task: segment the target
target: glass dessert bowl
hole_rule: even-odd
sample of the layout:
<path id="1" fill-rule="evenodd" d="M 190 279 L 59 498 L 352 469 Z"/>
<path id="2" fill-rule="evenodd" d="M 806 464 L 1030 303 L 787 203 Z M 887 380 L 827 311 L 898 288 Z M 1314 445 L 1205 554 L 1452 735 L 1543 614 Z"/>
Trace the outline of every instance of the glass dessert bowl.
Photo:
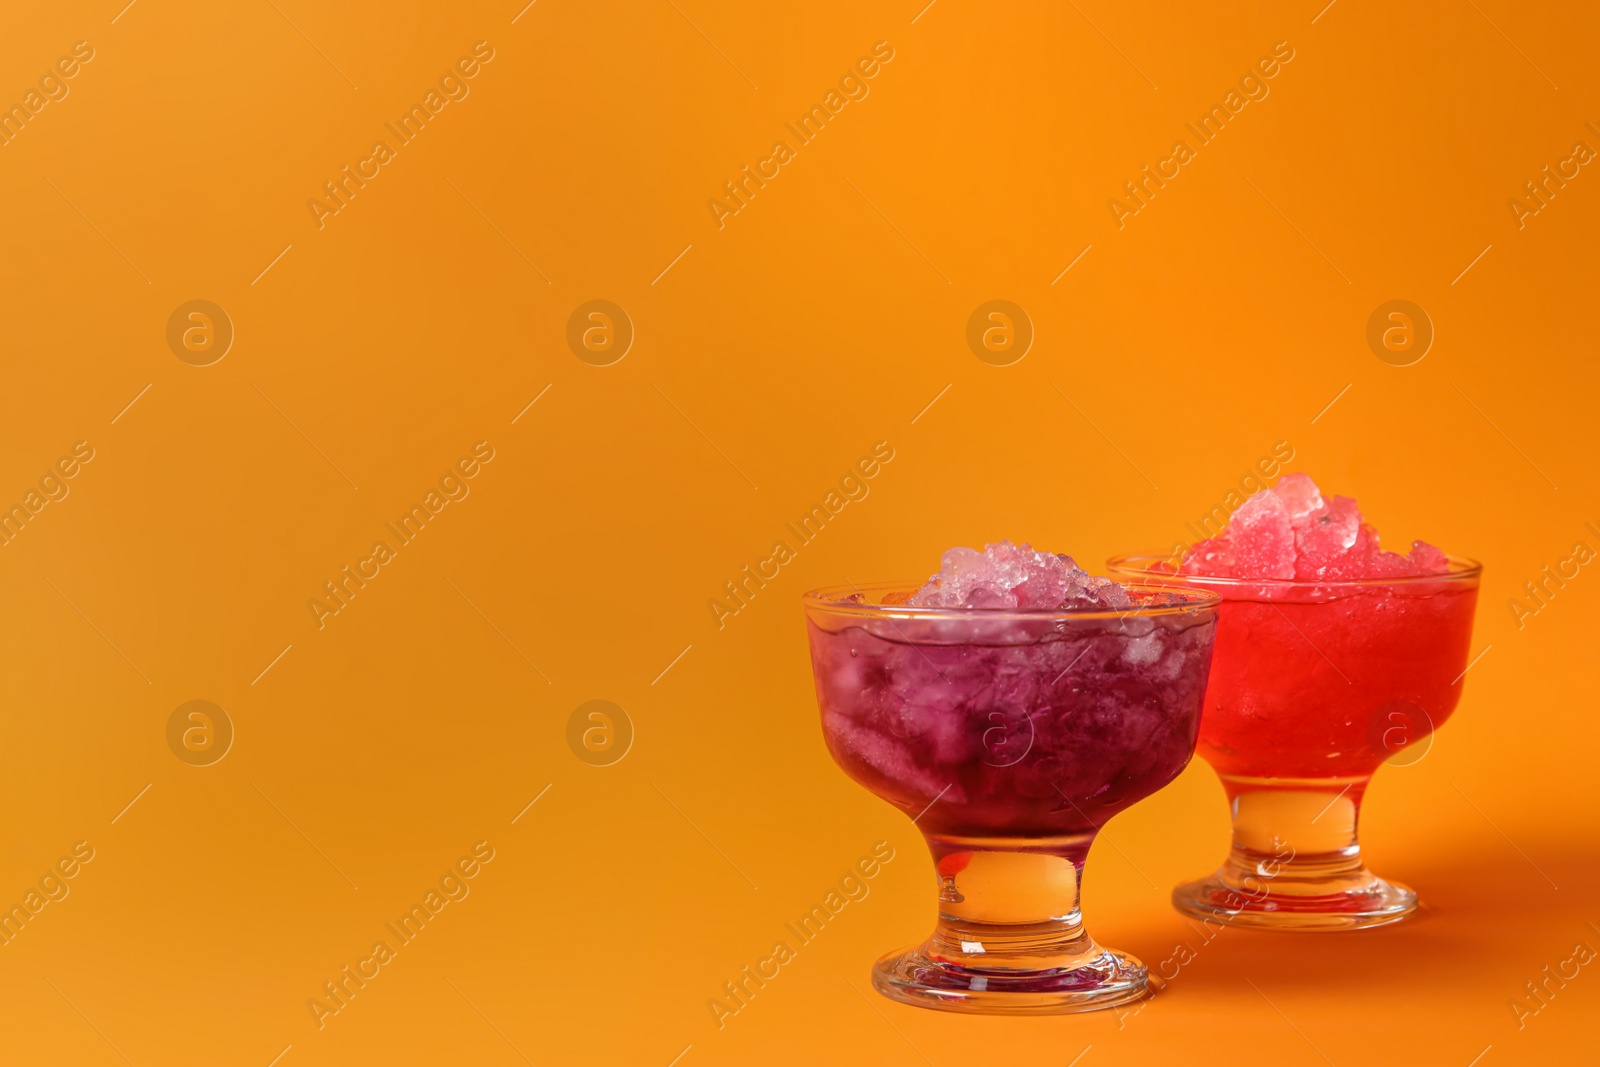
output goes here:
<path id="1" fill-rule="evenodd" d="M 847 775 L 912 818 L 927 840 L 940 882 L 933 936 L 917 947 L 880 958 L 871 970 L 874 987 L 893 1000 L 942 1010 L 997 1014 L 1050 1014 L 1113 1007 L 1144 995 L 1147 971 L 1137 958 L 1099 946 L 1084 929 L 1078 906 L 1083 863 L 1098 829 L 1113 815 L 1172 781 L 1191 759 L 1199 723 L 1220 597 L 1210 591 L 1149 585 L 1112 588 L 1121 607 L 1085 601 L 1056 608 L 909 605 L 914 583 L 816 590 L 803 597 L 825 743 Z"/>
<path id="2" fill-rule="evenodd" d="M 1353 501 L 1318 499 L 1307 524 L 1321 534 L 1334 522 L 1362 532 L 1335 553 L 1294 563 L 1292 577 L 1228 576 L 1188 573 L 1194 567 L 1214 569 L 1206 553 L 1230 549 L 1225 536 L 1196 546 L 1179 566 L 1169 557 L 1126 555 L 1108 561 L 1108 572 L 1122 581 L 1163 581 L 1211 591 L 1221 596 L 1215 651 L 1197 750 L 1219 775 L 1232 808 L 1232 842 L 1227 860 L 1213 875 L 1175 888 L 1173 904 L 1188 915 L 1231 924 L 1275 929 L 1332 930 L 1376 926 L 1404 919 L 1418 907 L 1415 891 L 1371 874 L 1362 858 L 1356 827 L 1363 797 L 1374 771 L 1388 759 L 1412 762 L 1427 750 L 1425 740 L 1457 707 L 1466 670 L 1481 566 L 1418 543 L 1409 559 L 1378 550 L 1376 534 L 1360 522 Z M 1339 576 L 1370 569 L 1409 573 Z M 1244 548 L 1252 534 L 1234 533 L 1235 548 Z M 1323 521 L 1322 514 L 1345 505 L 1348 513 Z M 1364 564 L 1350 561 L 1356 550 L 1367 553 Z"/>

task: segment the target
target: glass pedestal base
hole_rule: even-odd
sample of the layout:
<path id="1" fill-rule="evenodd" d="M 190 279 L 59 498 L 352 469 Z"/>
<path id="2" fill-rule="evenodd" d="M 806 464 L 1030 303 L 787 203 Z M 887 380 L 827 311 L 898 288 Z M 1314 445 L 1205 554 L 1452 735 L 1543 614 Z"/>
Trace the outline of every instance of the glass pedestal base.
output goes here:
<path id="1" fill-rule="evenodd" d="M 1209 922 L 1265 929 L 1316 931 L 1368 928 L 1400 921 L 1417 910 L 1417 895 L 1409 887 L 1377 877 L 1364 866 L 1356 832 L 1360 804 L 1370 776 L 1332 779 L 1265 779 L 1220 775 L 1233 807 L 1233 841 L 1227 861 L 1212 876 L 1177 886 L 1171 897 L 1180 912 Z"/>
<path id="2" fill-rule="evenodd" d="M 1389 924 L 1405 919 L 1418 908 L 1416 893 L 1408 887 L 1376 877 L 1362 867 L 1357 878 L 1341 877 L 1338 884 L 1357 883 L 1336 891 L 1321 878 L 1293 886 L 1286 866 L 1266 892 L 1247 889 L 1229 877 L 1231 862 L 1213 876 L 1180 885 L 1172 893 L 1172 903 L 1182 913 L 1205 921 L 1262 929 L 1321 931 L 1357 929 Z"/>
<path id="3" fill-rule="evenodd" d="M 1135 957 L 1103 948 L 1086 933 L 1078 910 L 1081 868 L 1094 834 L 1027 840 L 926 835 L 940 876 L 937 922 L 932 936 L 920 946 L 883 957 L 872 968 L 872 984 L 883 995 L 906 1004 L 946 1011 L 998 1015 L 1062 1014 L 1114 1007 L 1139 999 L 1147 991 L 1147 969 Z"/>
<path id="4" fill-rule="evenodd" d="M 1039 1015 L 1072 1013 L 1114 1007 L 1140 999 L 1147 990 L 1147 972 L 1142 962 L 1127 954 L 1105 950 L 1076 966 L 1033 970 L 973 967 L 930 958 L 923 947 L 882 957 L 872 968 L 872 984 L 883 995 L 906 1004 L 954 1012 L 997 1015 Z"/>

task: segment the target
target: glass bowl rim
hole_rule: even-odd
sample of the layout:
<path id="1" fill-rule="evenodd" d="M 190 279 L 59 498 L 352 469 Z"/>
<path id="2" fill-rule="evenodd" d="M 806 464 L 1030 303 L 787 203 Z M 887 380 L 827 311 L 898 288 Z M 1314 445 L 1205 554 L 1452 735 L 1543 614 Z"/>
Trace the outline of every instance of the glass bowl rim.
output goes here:
<path id="1" fill-rule="evenodd" d="M 1136 576 L 1138 582 L 1158 579 L 1205 588 L 1234 589 L 1242 588 L 1317 589 L 1348 589 L 1447 583 L 1464 584 L 1478 581 L 1483 569 L 1482 563 L 1468 557 L 1446 553 L 1449 570 L 1442 573 L 1362 578 L 1315 578 L 1299 579 L 1231 577 L 1172 573 L 1152 569 L 1150 564 L 1169 561 L 1173 555 L 1149 552 L 1112 555 L 1105 563 L 1108 570 Z"/>
<path id="2" fill-rule="evenodd" d="M 1198 615 L 1216 611 L 1223 601 L 1220 594 L 1193 586 L 1145 581 L 1125 583 L 1123 587 L 1141 592 L 1171 593 L 1183 598 L 1185 603 L 1138 606 L 1120 609 L 1091 606 L 1068 608 L 988 608 L 934 607 L 851 602 L 843 598 L 854 593 L 869 594 L 875 592 L 914 590 L 926 584 L 926 580 L 907 579 L 900 581 L 882 581 L 863 584 L 850 583 L 816 588 L 801 594 L 802 605 L 806 610 L 853 617 L 929 621 L 969 621 L 1040 620 L 1085 621 L 1131 618 L 1147 618 L 1181 614 Z"/>

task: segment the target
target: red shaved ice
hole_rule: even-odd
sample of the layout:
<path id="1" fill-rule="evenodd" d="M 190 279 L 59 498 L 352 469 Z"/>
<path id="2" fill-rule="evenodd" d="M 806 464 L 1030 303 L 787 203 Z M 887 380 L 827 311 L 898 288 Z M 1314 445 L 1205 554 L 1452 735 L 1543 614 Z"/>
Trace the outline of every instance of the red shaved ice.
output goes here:
<path id="1" fill-rule="evenodd" d="M 1380 740 L 1395 736 L 1390 717 L 1400 708 L 1412 742 L 1446 721 L 1460 699 L 1478 584 L 1439 549 L 1418 540 L 1406 555 L 1381 549 L 1378 535 L 1350 497 L 1324 496 L 1309 477 L 1295 472 L 1243 502 L 1219 536 L 1195 544 L 1184 556 L 1177 578 L 1215 589 L 1224 596 L 1197 751 L 1222 774 L 1254 778 L 1317 778 L 1369 774 L 1393 752 Z"/>
<path id="2" fill-rule="evenodd" d="M 1313 481 L 1302 472 L 1285 475 L 1274 487 L 1257 492 L 1237 508 L 1222 534 L 1191 546 L 1180 565 L 1181 573 L 1205 576 L 1309 581 L 1404 577 L 1446 573 L 1449 561 L 1441 550 L 1418 540 L 1407 557 L 1381 549 L 1377 530 L 1365 523 L 1355 500 L 1342 496 L 1324 497 Z"/>

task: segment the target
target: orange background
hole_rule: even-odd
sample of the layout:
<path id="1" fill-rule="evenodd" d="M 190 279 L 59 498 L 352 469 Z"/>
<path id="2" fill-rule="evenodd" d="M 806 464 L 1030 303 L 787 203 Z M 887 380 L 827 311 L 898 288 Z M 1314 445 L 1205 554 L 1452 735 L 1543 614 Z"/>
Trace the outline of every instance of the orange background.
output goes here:
<path id="1" fill-rule="evenodd" d="M 0 553 L 4 841 L 0 899 L 18 903 L 79 840 L 95 855 L 0 953 L 0 1059 L 28 1064 L 615 1063 L 1034 1062 L 1545 1063 L 1591 1055 L 1600 977 L 1587 967 L 1519 1028 L 1508 1002 L 1583 941 L 1598 949 L 1592 662 L 1600 581 L 1585 568 L 1519 629 L 1506 602 L 1599 522 L 1592 413 L 1599 178 L 1586 166 L 1520 229 L 1506 202 L 1582 140 L 1600 149 L 1595 16 L 1572 4 L 1167 4 L 715 4 L 705 0 L 444 4 L 115 1 L 14 7 L 0 36 L 0 100 L 21 100 L 78 40 L 95 54 L 0 152 L 5 343 L 0 500 L 18 503 L 79 440 L 95 455 Z M 944 547 L 1012 536 L 1097 564 L 1114 551 L 1169 547 L 1282 440 L 1324 486 L 1356 496 L 1393 544 L 1419 536 L 1488 564 L 1463 705 L 1422 761 L 1378 775 L 1362 829 L 1373 867 L 1418 888 L 1429 909 L 1410 925 L 1348 937 L 1226 932 L 1205 945 L 1166 903 L 1170 886 L 1221 861 L 1228 818 L 1216 778 L 1203 764 L 1113 822 L 1090 860 L 1084 908 L 1096 936 L 1157 966 L 1185 941 L 1196 957 L 1138 1014 L 999 1021 L 915 1011 L 869 993 L 868 963 L 929 931 L 933 870 L 909 821 L 844 778 L 821 745 L 797 596 L 813 585 L 930 573 Z M 720 1031 L 705 1006 L 881 839 L 897 850 L 870 888 Z M 319 630 L 307 605 L 480 440 L 495 450 L 469 487 Z M 881 440 L 896 458 L 721 630 L 707 604 Z M 495 859 L 320 1030 L 308 1004 L 480 840 Z M 706 205 L 882 40 L 894 59 L 721 230 Z M 1295 58 L 1121 230 L 1106 205 L 1283 40 Z M 480 40 L 494 58 L 320 230 L 308 204 Z M 1037 334 L 1021 362 L 995 368 L 966 347 L 967 316 L 991 298 L 1023 307 Z M 1396 297 L 1424 308 L 1437 336 L 1420 363 L 1391 367 L 1366 346 L 1368 315 Z M 567 348 L 567 317 L 591 298 L 621 305 L 637 333 L 622 361 L 593 367 Z M 237 336 L 221 362 L 194 367 L 168 349 L 167 318 L 193 298 L 224 308 Z M 196 698 L 221 706 L 237 734 L 220 763 L 188 766 L 167 745 L 173 709 Z M 619 763 L 588 766 L 566 741 L 573 709 L 596 698 L 622 707 L 636 735 Z"/>

